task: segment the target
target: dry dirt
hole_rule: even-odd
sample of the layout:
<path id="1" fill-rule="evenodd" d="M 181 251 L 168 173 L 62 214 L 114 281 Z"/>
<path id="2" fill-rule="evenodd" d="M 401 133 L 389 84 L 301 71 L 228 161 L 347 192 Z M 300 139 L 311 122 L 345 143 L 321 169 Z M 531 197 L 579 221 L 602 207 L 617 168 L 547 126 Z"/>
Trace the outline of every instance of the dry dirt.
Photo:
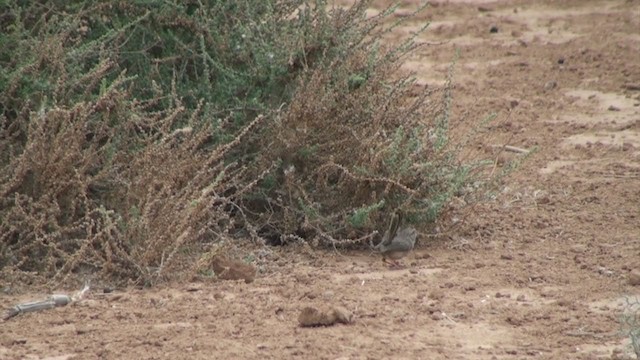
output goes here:
<path id="1" fill-rule="evenodd" d="M 433 21 L 421 40 L 433 43 L 407 62 L 425 87 L 442 84 L 457 48 L 460 54 L 455 67 L 454 118 L 463 116 L 478 121 L 493 113 L 498 113 L 490 145 L 507 145 L 539 150 L 506 180 L 506 186 L 494 202 L 481 206 L 443 242 L 422 236 L 417 249 L 405 262 L 406 269 L 388 270 L 376 255 L 368 252 L 328 252 L 293 246 L 284 248 L 246 249 L 263 265 L 254 282 L 220 281 L 167 285 L 149 290 L 119 289 L 107 295 L 97 288 L 83 301 L 72 306 L 22 315 L 0 324 L 0 359 L 213 359 L 217 358 L 384 359 L 581 359 L 633 358 L 628 339 L 619 329 L 626 297 L 640 297 L 640 286 L 630 285 L 629 276 L 640 269 L 640 1 L 437 1 L 420 19 Z M 338 306 L 351 313 L 352 323 L 323 327 L 298 327 L 298 315 L 307 306 L 326 307 Z M 47 295 L 45 293 L 1 294 L 2 304 L 11 304 Z M 393 39 L 416 30 L 422 23 L 415 21 L 392 34 Z M 404 1 L 399 15 L 407 14 L 418 1 Z M 507 151 L 498 158 L 518 156 Z"/>

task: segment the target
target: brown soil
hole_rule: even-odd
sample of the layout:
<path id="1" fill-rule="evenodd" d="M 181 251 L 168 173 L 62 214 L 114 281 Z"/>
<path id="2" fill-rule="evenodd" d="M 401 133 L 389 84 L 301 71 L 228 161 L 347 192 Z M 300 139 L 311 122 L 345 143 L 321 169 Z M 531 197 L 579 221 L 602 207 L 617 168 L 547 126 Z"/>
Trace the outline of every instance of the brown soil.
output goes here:
<path id="1" fill-rule="evenodd" d="M 631 357 L 628 338 L 618 330 L 626 296 L 640 298 L 640 287 L 630 284 L 631 273 L 640 269 L 640 4 L 637 0 L 499 1 L 437 1 L 420 20 L 432 20 L 430 28 L 420 39 L 433 43 L 407 62 L 407 68 L 417 71 L 422 86 L 442 85 L 456 49 L 460 52 L 455 68 L 454 117 L 479 121 L 494 111 L 498 116 L 488 148 L 503 144 L 539 150 L 510 177 L 495 201 L 479 207 L 443 241 L 424 236 L 402 270 L 390 270 L 371 252 L 329 252 L 294 246 L 248 250 L 261 266 L 255 280 L 206 281 L 167 285 L 149 290 L 119 289 L 107 295 L 95 288 L 85 300 L 68 307 L 20 315 L 0 324 L 0 359 L 160 359 L 270 358 L 339 359 L 586 359 Z M 298 318 L 306 307 L 347 311 L 350 322 L 321 327 L 299 327 Z M 2 295 L 2 304 L 11 305 L 47 295 L 35 292 Z M 417 21 L 396 31 L 394 39 L 419 28 L 422 23 Z M 417 1 L 406 1 L 399 14 L 407 14 Z M 519 156 L 512 152 L 495 155 L 500 159 Z"/>

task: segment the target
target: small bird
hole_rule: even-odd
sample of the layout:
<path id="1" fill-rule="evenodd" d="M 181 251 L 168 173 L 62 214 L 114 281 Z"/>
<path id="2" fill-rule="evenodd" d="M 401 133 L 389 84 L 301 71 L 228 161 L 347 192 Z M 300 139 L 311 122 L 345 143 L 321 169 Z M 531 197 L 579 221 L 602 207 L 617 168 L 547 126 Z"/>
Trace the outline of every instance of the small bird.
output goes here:
<path id="1" fill-rule="evenodd" d="M 400 214 L 395 212 L 391 220 L 390 225 L 379 244 L 374 247 L 381 252 L 383 256 L 383 262 L 396 267 L 400 266 L 398 260 L 406 256 L 414 247 L 417 236 L 417 232 L 415 228 L 411 227 L 405 227 L 399 230 L 402 219 Z M 391 263 L 386 260 L 391 259 Z"/>

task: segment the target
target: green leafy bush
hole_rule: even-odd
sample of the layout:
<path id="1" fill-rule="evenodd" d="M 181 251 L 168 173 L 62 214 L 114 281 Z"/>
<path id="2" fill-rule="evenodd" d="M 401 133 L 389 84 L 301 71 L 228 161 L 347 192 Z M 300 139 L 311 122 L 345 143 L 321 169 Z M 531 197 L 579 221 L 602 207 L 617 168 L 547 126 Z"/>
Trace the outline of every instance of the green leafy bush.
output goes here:
<path id="1" fill-rule="evenodd" d="M 415 93 L 413 76 L 399 70 L 404 58 L 417 48 L 415 36 L 396 46 L 384 46 L 383 36 L 398 24 L 389 23 L 393 7 L 373 17 L 365 16 L 369 1 L 358 1 L 349 8 L 330 7 L 327 2 L 299 0 L 191 1 L 176 3 L 154 0 L 131 2 L 86 1 L 70 3 L 55 1 L 27 2 L 12 0 L 1 2 L 0 83 L 0 269 L 6 278 L 25 278 L 61 282 L 70 274 L 82 273 L 147 283 L 200 271 L 198 262 L 184 260 L 199 256 L 196 250 L 237 237 L 282 242 L 295 238 L 317 244 L 343 245 L 366 242 L 384 225 L 391 210 L 402 208 L 409 220 L 425 227 L 437 220 L 454 197 L 475 195 L 483 177 L 481 162 L 459 162 L 460 144 L 449 141 L 450 83 L 442 90 Z"/>

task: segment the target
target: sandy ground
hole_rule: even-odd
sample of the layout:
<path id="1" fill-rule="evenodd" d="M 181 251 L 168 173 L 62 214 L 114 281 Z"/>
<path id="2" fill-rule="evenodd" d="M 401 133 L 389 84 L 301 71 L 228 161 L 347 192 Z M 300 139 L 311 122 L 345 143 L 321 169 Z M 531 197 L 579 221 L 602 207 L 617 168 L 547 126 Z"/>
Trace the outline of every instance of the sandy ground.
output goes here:
<path id="1" fill-rule="evenodd" d="M 455 68 L 454 117 L 478 121 L 492 113 L 498 113 L 490 143 L 539 150 L 510 177 L 496 201 L 477 208 L 444 242 L 421 238 L 417 250 L 405 261 L 406 269 L 389 270 L 370 252 L 328 252 L 298 247 L 251 249 L 264 270 L 253 282 L 214 281 L 167 285 L 149 290 L 123 289 L 104 295 L 99 288 L 78 304 L 35 314 L 24 314 L 0 324 L 0 359 L 270 359 L 633 359 L 628 337 L 619 331 L 626 298 L 640 298 L 640 286 L 630 285 L 632 271 L 640 271 L 640 2 L 619 0 L 523 1 L 438 1 L 421 18 L 433 22 L 421 40 L 433 43 L 407 62 L 406 68 L 416 70 L 422 86 L 442 85 L 456 48 L 460 54 Z M 299 328 L 298 316 L 304 306 L 340 306 L 352 313 L 353 323 L 325 327 Z M 47 295 L 33 292 L 1 294 L 2 304 L 11 304 Z M 422 26 L 417 20 L 391 35 L 398 38 Z M 407 13 L 417 1 L 404 1 L 399 13 Z M 497 157 L 512 158 L 519 155 L 506 151 Z"/>

